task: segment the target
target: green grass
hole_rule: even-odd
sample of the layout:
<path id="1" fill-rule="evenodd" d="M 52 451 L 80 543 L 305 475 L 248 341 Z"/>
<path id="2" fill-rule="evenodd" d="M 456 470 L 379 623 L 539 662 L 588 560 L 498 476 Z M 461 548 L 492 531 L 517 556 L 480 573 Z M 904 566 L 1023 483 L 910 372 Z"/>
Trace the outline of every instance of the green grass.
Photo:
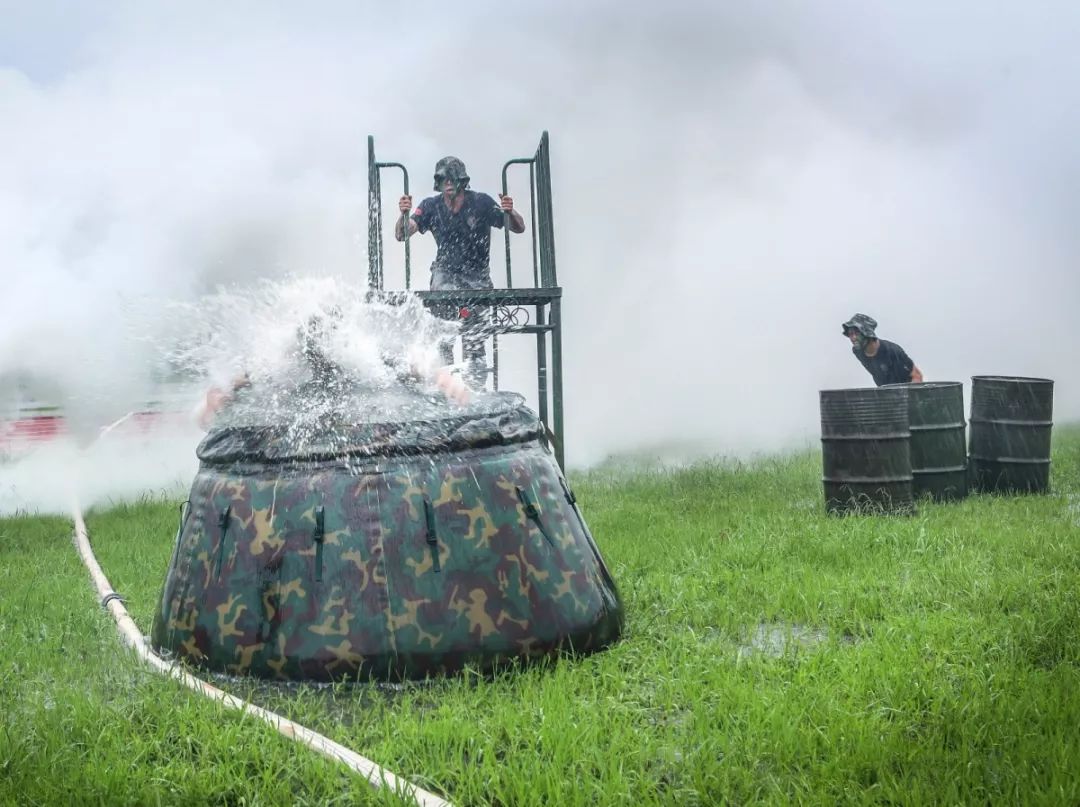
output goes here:
<path id="1" fill-rule="evenodd" d="M 776 803 L 1079 803 L 1080 790 L 1080 428 L 1056 429 L 1052 495 L 1008 498 L 977 496 L 955 505 L 922 505 L 915 518 L 825 517 L 816 454 L 665 470 L 602 468 L 571 480 L 626 603 L 626 638 L 607 652 L 580 659 L 563 659 L 490 678 L 471 676 L 396 689 L 369 686 L 279 687 L 232 681 L 220 685 L 300 721 L 459 804 L 534 805 Z M 59 518 L 0 519 L 0 804 L 317 804 L 394 803 L 342 768 L 148 671 L 123 650 L 108 615 L 98 607 L 87 576 L 70 543 L 71 523 Z M 91 514 L 88 523 L 98 559 L 139 625 L 148 632 L 177 523 L 176 503 L 158 500 Z"/>

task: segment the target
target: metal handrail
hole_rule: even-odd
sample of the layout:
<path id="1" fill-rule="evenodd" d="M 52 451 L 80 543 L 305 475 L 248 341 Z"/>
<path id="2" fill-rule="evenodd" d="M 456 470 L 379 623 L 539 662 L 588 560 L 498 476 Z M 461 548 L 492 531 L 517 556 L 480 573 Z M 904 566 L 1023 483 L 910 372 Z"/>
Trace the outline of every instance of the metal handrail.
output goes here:
<path id="1" fill-rule="evenodd" d="M 369 288 L 387 302 L 404 301 L 406 295 L 417 295 L 428 308 L 438 304 L 460 306 L 535 306 L 535 322 L 522 324 L 503 323 L 491 330 L 493 354 L 493 387 L 498 390 L 499 352 L 498 334 L 511 333 L 533 334 L 536 338 L 538 414 L 553 437 L 553 450 L 561 467 L 564 462 L 564 450 L 561 315 L 562 290 L 558 285 L 556 269 L 551 188 L 549 134 L 544 131 L 534 156 L 514 158 L 504 163 L 501 174 L 503 195 L 508 194 L 508 172 L 511 165 L 529 165 L 529 175 L 533 287 L 514 288 L 510 242 L 509 213 L 503 212 L 504 245 L 506 265 L 506 289 L 413 291 L 411 285 L 411 255 L 406 218 L 404 235 L 405 263 L 405 290 L 385 292 L 381 208 L 381 168 L 398 168 L 402 169 L 405 195 L 409 193 L 408 171 L 400 162 L 376 162 L 372 136 L 368 137 L 369 175 Z M 550 334 L 550 356 L 547 340 Z"/>
<path id="2" fill-rule="evenodd" d="M 405 217 L 403 224 L 403 234 L 405 265 L 405 285 L 406 289 L 411 289 L 411 283 L 410 235 L 408 231 L 409 218 Z M 396 162 L 376 162 L 375 166 L 377 170 L 384 168 L 400 168 L 403 175 L 403 195 L 409 196 L 409 180 L 407 168 L 403 164 Z"/>
<path id="3" fill-rule="evenodd" d="M 503 227 L 504 233 L 507 288 L 513 288 L 511 261 L 510 232 L 510 214 L 503 210 Z M 535 158 L 514 158 L 506 162 L 503 166 L 501 174 L 502 184 L 502 196 L 508 195 L 508 170 L 511 165 L 520 164 L 530 164 L 530 194 L 532 198 L 532 166 L 535 162 Z M 534 243 L 536 238 L 535 225 L 531 232 Z M 536 269 L 534 261 L 534 279 L 536 276 Z M 535 255 L 535 243 L 534 245 L 534 257 Z"/>

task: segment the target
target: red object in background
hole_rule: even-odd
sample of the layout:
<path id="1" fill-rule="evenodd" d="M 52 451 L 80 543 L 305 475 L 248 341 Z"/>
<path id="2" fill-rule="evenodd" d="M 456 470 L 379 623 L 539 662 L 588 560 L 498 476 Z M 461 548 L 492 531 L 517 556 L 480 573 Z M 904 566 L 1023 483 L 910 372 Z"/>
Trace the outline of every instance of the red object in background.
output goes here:
<path id="1" fill-rule="evenodd" d="M 48 415 L 50 416 L 37 416 L 6 422 L 3 429 L 3 437 L 9 440 L 23 440 L 34 441 L 51 439 L 67 432 L 63 416 Z"/>
<path id="2" fill-rule="evenodd" d="M 63 415 L 39 415 L 8 420 L 0 419 L 0 452 L 21 453 L 18 448 L 26 449 L 33 445 L 42 443 L 68 435 L 68 428 Z M 149 435 L 172 428 L 183 428 L 189 425 L 189 414 L 184 412 L 140 411 L 116 424 L 115 428 L 108 430 L 113 439 L 126 436 Z"/>
<path id="3" fill-rule="evenodd" d="M 0 420 L 0 457 L 9 454 L 18 454 L 20 446 L 25 448 L 32 445 L 49 441 L 66 434 L 67 428 L 64 417 L 59 415 L 25 417 L 8 421 Z"/>
<path id="4" fill-rule="evenodd" d="M 470 309 L 463 307 L 459 309 L 459 314 L 460 318 L 465 319 L 470 316 Z"/>
<path id="5" fill-rule="evenodd" d="M 138 412 L 132 418 L 132 425 L 135 430 L 142 434 L 152 433 L 167 428 L 181 428 L 190 425 L 191 417 L 190 412 L 158 411 L 154 410 Z"/>

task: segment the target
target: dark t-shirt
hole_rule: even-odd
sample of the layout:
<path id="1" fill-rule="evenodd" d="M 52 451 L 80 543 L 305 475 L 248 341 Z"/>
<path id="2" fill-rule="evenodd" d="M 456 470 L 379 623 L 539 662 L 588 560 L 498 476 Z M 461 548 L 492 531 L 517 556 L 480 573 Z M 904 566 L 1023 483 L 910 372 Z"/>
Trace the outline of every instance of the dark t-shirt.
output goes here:
<path id="1" fill-rule="evenodd" d="M 436 258 L 432 265 L 431 289 L 493 289 L 490 270 L 490 227 L 503 227 L 503 215 L 501 207 L 487 194 L 466 190 L 461 209 L 456 213 L 451 212 L 441 196 L 434 196 L 424 200 L 415 210 L 412 217 L 421 234 L 431 230 L 438 247 Z"/>
<path id="2" fill-rule="evenodd" d="M 880 338 L 877 351 L 873 357 L 868 356 L 856 346 L 852 348 L 854 354 L 862 364 L 871 374 L 877 386 L 894 383 L 901 383 L 910 382 L 914 362 L 898 344 Z"/>

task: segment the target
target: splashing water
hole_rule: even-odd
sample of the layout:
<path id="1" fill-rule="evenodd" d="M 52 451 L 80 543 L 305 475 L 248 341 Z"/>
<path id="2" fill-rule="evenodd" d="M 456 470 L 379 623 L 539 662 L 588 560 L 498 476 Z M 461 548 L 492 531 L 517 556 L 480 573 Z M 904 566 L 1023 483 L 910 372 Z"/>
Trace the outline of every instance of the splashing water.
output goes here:
<path id="1" fill-rule="evenodd" d="M 206 378 L 223 385 L 242 373 L 254 381 L 277 383 L 285 379 L 296 382 L 305 347 L 313 348 L 350 376 L 383 389 L 394 382 L 394 364 L 407 363 L 426 373 L 436 367 L 439 341 L 456 336 L 458 324 L 434 318 L 416 297 L 408 296 L 398 304 L 387 303 L 370 293 L 368 289 L 336 278 L 298 278 L 281 281 L 264 281 L 251 288 L 223 289 L 196 302 L 171 305 L 164 341 L 166 361 L 183 375 Z"/>
<path id="2" fill-rule="evenodd" d="M 214 420 L 214 429 L 273 430 L 286 453 L 320 451 L 343 455 L 349 446 L 348 428 L 358 424 L 427 423 L 499 411 L 516 402 L 504 396 L 474 392 L 466 405 L 449 400 L 433 383 L 441 341 L 455 338 L 459 325 L 433 317 L 415 295 L 384 299 L 364 287 L 333 278 L 302 278 L 261 282 L 249 288 L 222 289 L 194 302 L 148 302 L 129 311 L 128 329 L 157 359 L 152 373 L 159 381 L 148 395 L 163 404 L 160 431 L 130 439 L 132 411 L 109 426 L 90 424 L 81 439 L 27 446 L 25 454 L 5 459 L 0 477 L 0 512 L 27 509 L 61 510 L 76 492 L 88 502 L 135 497 L 146 492 L 125 468 L 137 467 L 139 455 L 156 456 L 161 467 L 145 476 L 159 492 L 194 471 L 196 441 L 202 436 L 189 413 L 212 386 L 228 392 L 231 399 Z M 56 451 L 75 452 L 76 456 L 60 465 L 99 468 L 57 485 Z M 104 452 L 108 453 L 107 469 L 93 459 Z M 73 409 L 62 413 L 68 422 L 79 413 Z M 168 451 L 153 449 L 154 440 L 169 446 Z M 84 481 L 91 477 L 97 482 L 90 491 Z M 242 389 L 232 389 L 242 377 Z"/>
<path id="3" fill-rule="evenodd" d="M 519 404 L 520 397 L 472 392 L 468 401 L 448 398 L 436 383 L 440 342 L 455 337 L 459 325 L 435 318 L 414 295 L 385 297 L 337 279 L 304 279 L 263 283 L 249 290 L 222 291 L 193 305 L 176 306 L 173 327 L 179 329 L 166 358 L 182 375 L 203 377 L 220 386 L 226 381 L 235 394 L 215 419 L 212 431 L 231 430 L 230 440 L 243 432 L 243 440 L 264 455 L 291 457 L 316 455 L 342 456 L 357 448 L 358 433 L 365 434 L 364 445 L 392 444 L 403 423 L 413 424 L 413 438 L 432 435 L 431 428 L 416 431 L 421 425 L 499 413 Z"/>

